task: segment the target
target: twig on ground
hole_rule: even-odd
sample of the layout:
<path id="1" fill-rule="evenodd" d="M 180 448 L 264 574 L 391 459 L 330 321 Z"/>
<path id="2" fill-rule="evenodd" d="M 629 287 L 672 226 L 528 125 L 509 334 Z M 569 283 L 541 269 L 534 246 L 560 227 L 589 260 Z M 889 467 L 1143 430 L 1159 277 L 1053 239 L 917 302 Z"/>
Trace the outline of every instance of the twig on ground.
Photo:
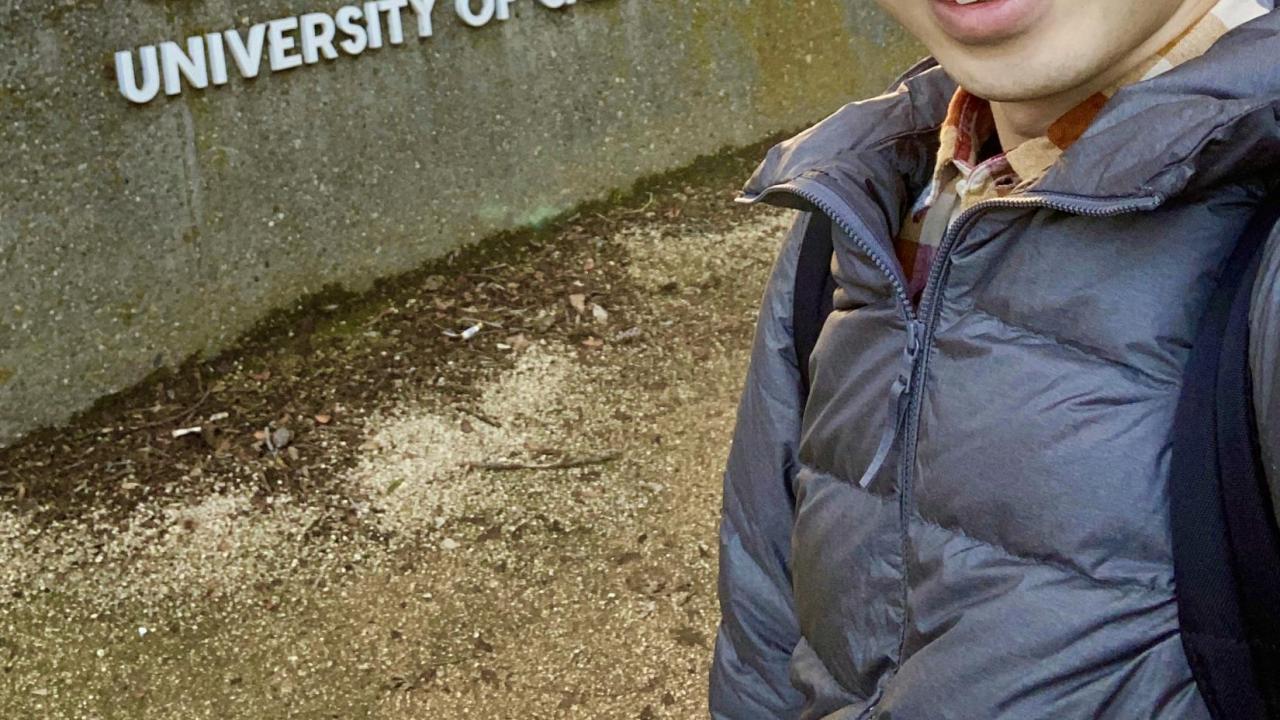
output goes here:
<path id="1" fill-rule="evenodd" d="M 639 208 L 619 212 L 620 215 L 633 215 L 642 213 L 648 210 L 654 204 L 654 194 L 649 192 L 647 201 Z"/>
<path id="2" fill-rule="evenodd" d="M 477 410 L 460 406 L 455 408 L 460 412 L 476 419 L 483 423 L 499 429 L 502 428 L 501 422 Z"/>
<path id="3" fill-rule="evenodd" d="M 476 469 L 496 471 L 537 470 L 548 470 L 569 469 L 608 463 L 620 458 L 622 454 L 620 451 L 610 451 L 605 453 L 575 458 L 568 458 L 559 461 L 547 463 L 499 462 L 476 462 L 468 463 L 467 467 Z"/>
<path id="4" fill-rule="evenodd" d="M 182 413 L 166 418 L 122 429 L 125 436 L 141 431 L 155 428 L 173 423 L 182 424 L 196 413 L 210 396 L 213 390 L 213 386 L 209 386 L 195 403 Z"/>

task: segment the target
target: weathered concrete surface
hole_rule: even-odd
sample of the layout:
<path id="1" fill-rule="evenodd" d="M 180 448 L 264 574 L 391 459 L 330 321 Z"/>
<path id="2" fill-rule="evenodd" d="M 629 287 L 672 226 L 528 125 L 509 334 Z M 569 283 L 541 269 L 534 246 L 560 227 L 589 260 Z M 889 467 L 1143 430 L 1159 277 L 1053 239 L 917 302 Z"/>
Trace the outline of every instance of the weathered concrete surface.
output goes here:
<path id="1" fill-rule="evenodd" d="M 357 720 L 475 720 L 687 720 L 707 717 L 707 675 L 716 623 L 715 576 L 721 477 L 762 287 L 793 213 L 725 202 L 755 152 L 717 162 L 714 181 L 678 178 L 543 232 L 484 242 L 324 315 L 311 331 L 262 337 L 261 346 L 200 364 L 203 376 L 163 377 L 59 431 L 56 444 L 22 443 L 0 453 L 0 718 L 52 720 Z M 280 454 L 255 450 L 254 432 L 270 423 L 293 429 L 292 443 Z M 462 314 L 492 323 L 468 343 L 441 335 Z M 171 430 L 196 423 L 214 432 L 174 439 Z"/>
<path id="2" fill-rule="evenodd" d="M 815 119 L 854 97 L 878 90 L 917 50 L 866 0 L 691 1 L 599 0 L 556 12 L 519 0 L 513 20 L 474 30 L 460 24 L 447 1 L 438 3 L 435 38 L 246 81 L 134 107 L 117 94 L 111 60 L 114 51 L 309 11 L 334 11 L 341 2 L 282 0 L 182 2 L 74 0 L 47 3 L 0 1 L 0 398 L 0 445 L 35 427 L 61 422 L 96 398 L 133 384 L 154 369 L 218 350 L 268 312 L 333 283 L 357 289 L 486 234 L 543 220 L 582 202 L 724 146 L 744 144 Z"/>

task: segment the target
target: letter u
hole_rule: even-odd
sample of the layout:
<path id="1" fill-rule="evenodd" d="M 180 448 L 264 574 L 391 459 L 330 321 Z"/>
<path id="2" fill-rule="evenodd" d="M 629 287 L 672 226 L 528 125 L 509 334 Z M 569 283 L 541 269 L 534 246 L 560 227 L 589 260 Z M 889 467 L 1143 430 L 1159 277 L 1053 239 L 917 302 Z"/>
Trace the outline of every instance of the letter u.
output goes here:
<path id="1" fill-rule="evenodd" d="M 138 85 L 133 62 L 132 51 L 120 51 L 115 54 L 115 66 L 120 92 L 130 101 L 139 104 L 145 104 L 156 97 L 160 88 L 160 77 L 158 55 L 156 46 L 143 46 L 139 50 L 142 69 L 142 79 L 141 86 Z"/>

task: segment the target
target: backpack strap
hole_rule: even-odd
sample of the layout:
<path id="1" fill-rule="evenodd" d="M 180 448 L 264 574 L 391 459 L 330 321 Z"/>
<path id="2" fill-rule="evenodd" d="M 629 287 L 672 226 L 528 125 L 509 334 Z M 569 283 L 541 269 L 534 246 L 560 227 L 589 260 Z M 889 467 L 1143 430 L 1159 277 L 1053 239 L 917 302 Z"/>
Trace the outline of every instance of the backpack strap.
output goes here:
<path id="1" fill-rule="evenodd" d="M 1215 720 L 1261 720 L 1280 717 L 1280 538 L 1262 465 L 1249 367 L 1249 304 L 1266 243 L 1280 215 L 1280 203 L 1272 201 L 1256 215 L 1229 258 L 1200 326 L 1189 359 L 1173 430 L 1170 490 L 1176 589 L 1182 640 L 1194 677 Z"/>
<path id="2" fill-rule="evenodd" d="M 827 317 L 832 312 L 835 283 L 830 269 L 834 250 L 831 219 L 824 213 L 813 210 L 809 215 L 797 265 L 793 295 L 792 320 L 794 343 L 802 386 L 802 409 L 807 401 L 811 385 L 810 360 Z"/>

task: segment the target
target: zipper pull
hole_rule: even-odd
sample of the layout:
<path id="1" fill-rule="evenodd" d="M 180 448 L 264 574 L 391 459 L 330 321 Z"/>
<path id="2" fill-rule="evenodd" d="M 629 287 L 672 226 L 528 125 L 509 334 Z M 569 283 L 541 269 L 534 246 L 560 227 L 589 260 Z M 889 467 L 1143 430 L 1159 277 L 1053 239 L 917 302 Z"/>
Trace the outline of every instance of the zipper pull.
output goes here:
<path id="1" fill-rule="evenodd" d="M 870 464 L 857 484 L 865 490 L 870 485 L 885 463 L 906 417 L 909 404 L 911 380 L 914 372 L 923 339 L 923 323 L 912 318 L 908 323 L 908 335 L 901 368 L 897 377 L 890 388 L 890 414 L 875 454 Z"/>

